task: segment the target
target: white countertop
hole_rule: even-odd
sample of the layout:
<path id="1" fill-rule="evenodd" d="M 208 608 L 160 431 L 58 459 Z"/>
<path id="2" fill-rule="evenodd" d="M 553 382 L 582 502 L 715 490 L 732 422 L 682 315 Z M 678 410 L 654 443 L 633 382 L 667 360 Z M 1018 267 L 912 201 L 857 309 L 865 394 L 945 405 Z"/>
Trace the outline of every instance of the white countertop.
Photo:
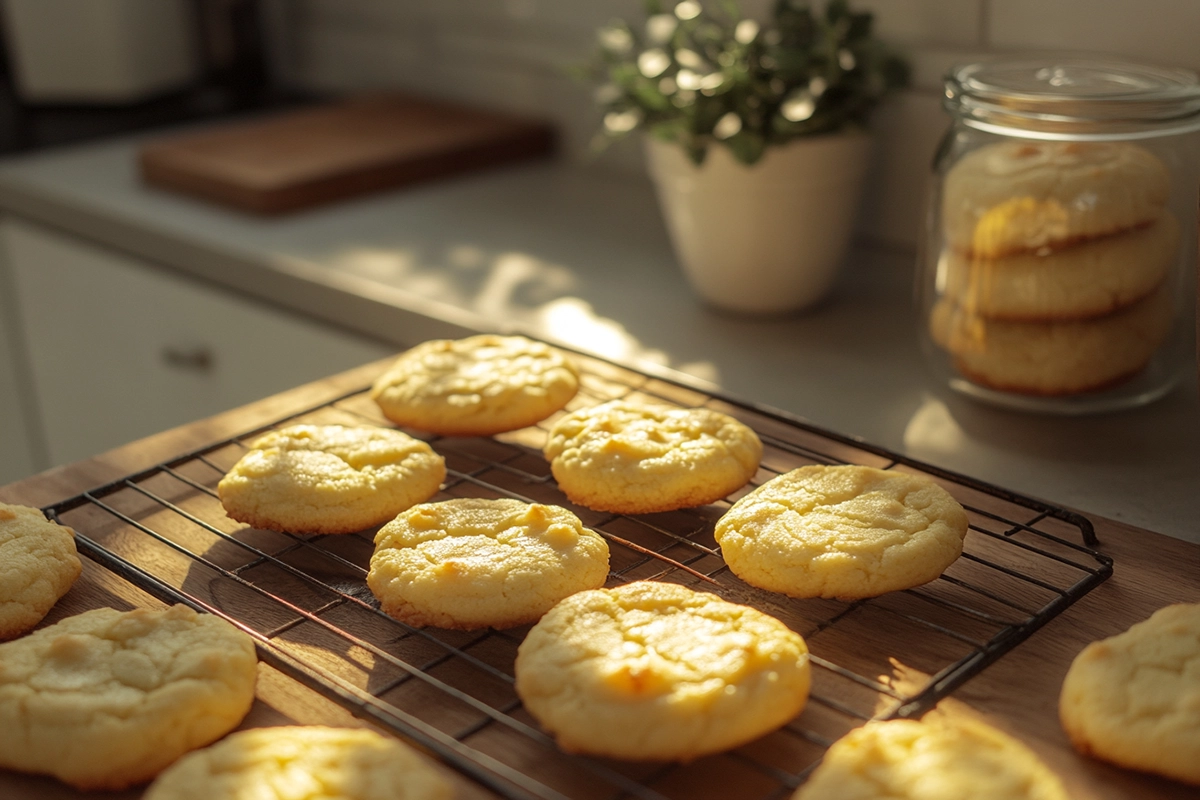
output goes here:
<path id="1" fill-rule="evenodd" d="M 136 140 L 124 139 L 0 161 L 0 208 L 159 264 L 399 345 L 476 330 L 519 330 L 635 366 L 653 365 L 713 384 L 726 394 L 788 411 L 821 426 L 1012 490 L 1200 543 L 1200 405 L 1195 374 L 1164 399 L 1143 409 L 1079 418 L 1037 416 L 987 407 L 935 386 L 918 350 L 912 288 L 913 255 L 863 247 L 852 255 L 833 298 L 812 313 L 780 319 L 737 318 L 713 312 L 696 301 L 675 264 L 650 185 L 548 163 L 515 167 L 381 195 L 273 220 L 256 219 L 140 186 L 135 167 Z"/>

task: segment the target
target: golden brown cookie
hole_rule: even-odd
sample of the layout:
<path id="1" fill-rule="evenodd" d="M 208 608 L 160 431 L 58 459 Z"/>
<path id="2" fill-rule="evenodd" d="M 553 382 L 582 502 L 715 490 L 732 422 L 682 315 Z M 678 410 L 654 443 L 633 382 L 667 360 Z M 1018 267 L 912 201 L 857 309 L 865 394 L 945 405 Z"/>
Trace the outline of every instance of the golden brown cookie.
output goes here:
<path id="1" fill-rule="evenodd" d="M 185 756 L 159 775 L 144 795 L 144 800 L 450 800 L 453 794 L 451 783 L 409 746 L 369 730 L 300 726 L 253 729 L 232 734 L 220 742 Z"/>
<path id="2" fill-rule="evenodd" d="M 639 582 L 613 589 L 580 592 L 559 603 L 535 625 L 519 648 L 516 663 L 516 689 L 527 710 L 553 734 L 562 750 L 633 760 L 687 760 L 736 747 L 776 729 L 801 712 L 807 700 L 810 683 L 809 656 L 803 639 L 777 620 L 754 609 L 671 583 Z"/>
<path id="3" fill-rule="evenodd" d="M 1170 176 L 1163 162 L 1146 148 L 1126 142 L 1013 141 L 984 146 L 964 156 L 948 171 L 943 184 L 942 210 L 945 234 L 952 249 L 984 258 L 1001 258 L 1016 253 L 1058 248 L 1144 226 L 1161 217 L 1170 193 Z"/>
<path id="4" fill-rule="evenodd" d="M 1062 684 L 1059 709 L 1062 724 L 1077 751 L 1128 768 L 1154 773 L 1200 786 L 1200 604 L 1176 604 L 1157 610 L 1150 618 L 1117 635 L 1090 644 L 1076 656 Z"/>
<path id="5" fill-rule="evenodd" d="M 405 351 L 375 383 L 370 394 L 387 418 L 401 426 L 452 436 L 487 436 L 536 424 L 564 406 L 578 392 L 578 369 L 560 350 L 524 337 L 485 334 L 458 340 L 432 340 Z"/>
<path id="6" fill-rule="evenodd" d="M 1090 319 L 1056 322 L 1012 322 L 986 319 L 963 307 L 942 300 L 934 305 L 929 319 L 933 341 L 951 354 L 956 370 L 976 384 L 1003 391 L 1040 396 L 1061 396 L 1105 389 L 1132 378 L 1144 368 L 1169 333 L 1174 316 L 1171 293 L 1164 285 L 1147 297 L 1115 313 Z"/>
<path id="7" fill-rule="evenodd" d="M 609 549 L 602 537 L 585 527 L 573 513 L 558 507 L 504 499 L 463 498 L 415 506 L 386 525 L 377 534 L 367 583 L 387 614 L 414 626 L 430 625 L 452 629 L 505 628 L 536 621 L 557 602 L 573 593 L 602 586 L 607 578 Z"/>
<path id="8" fill-rule="evenodd" d="M 184 753 L 212 742 L 238 725 L 253 703 L 257 666 L 253 639 L 224 620 L 177 606 L 167 609 L 122 612 L 107 608 L 89 611 L 41 629 L 21 639 L 0 645 L 0 767 L 53 776 L 80 789 L 120 789 L 148 781 Z"/>
<path id="9" fill-rule="evenodd" d="M 350 533 L 378 525 L 437 493 L 445 476 L 444 460 L 427 444 L 392 428 L 295 425 L 268 433 L 254 442 L 250 449 L 218 484 L 218 493 L 224 509 L 231 518 L 258 528 L 299 533 Z"/>
<path id="10" fill-rule="evenodd" d="M 969 521 L 964 510 L 946 491 L 927 478 L 902 472 L 861 466 L 808 466 L 780 475 L 739 500 L 716 524 L 714 534 L 730 571 L 751 585 L 796 597 L 864 598 L 915 586 L 934 580 L 960 556 Z"/>
<path id="11" fill-rule="evenodd" d="M 622 401 L 615 401 L 567 414 L 552 427 L 544 452 L 559 486 L 571 501 L 592 509 L 632 514 L 657 512 L 702 505 L 719 499 L 744 486 L 756 473 L 762 454 L 762 443 L 752 429 L 728 415 L 708 409 L 645 405 Z"/>
<path id="12" fill-rule="evenodd" d="M 970 719 L 897 720 L 868 722 L 832 744 L 819 766 L 793 796 L 793 800 L 1015 800 L 1069 800 L 1061 780 L 1025 745 L 989 725 Z"/>
<path id="13" fill-rule="evenodd" d="M 76 550 L 73 530 L 47 520 L 40 510 L 24 506 L 0 503 L 0 641 L 18 636 L 34 628 L 74 583 L 82 570 Z"/>
<path id="14" fill-rule="evenodd" d="M 948 252 L 945 257 L 945 294 L 958 306 L 986 319 L 1025 322 L 1044 322 L 1098 317 L 1124 308 L 1150 294 L 1161 285 L 1177 261 L 1181 227 L 1173 215 L 1167 213 L 1149 225 L 1102 238 L 1092 239 L 1071 247 L 1043 252 L 1024 252 L 1003 258 L 989 259 Z"/>

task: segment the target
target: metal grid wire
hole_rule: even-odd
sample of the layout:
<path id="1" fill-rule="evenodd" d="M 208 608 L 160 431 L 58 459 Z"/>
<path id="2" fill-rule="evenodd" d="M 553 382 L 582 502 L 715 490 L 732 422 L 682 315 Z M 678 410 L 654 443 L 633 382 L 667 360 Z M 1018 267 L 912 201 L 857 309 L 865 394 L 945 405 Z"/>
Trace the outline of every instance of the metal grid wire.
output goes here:
<path id="1" fill-rule="evenodd" d="M 224 616 L 256 638 L 261 659 L 349 708 L 427 749 L 489 791 L 512 798 L 686 798 L 734 787 L 739 798 L 785 798 L 803 781 L 832 742 L 867 719 L 919 716 L 1110 575 L 1112 561 L 1095 550 L 1091 524 L 1076 514 L 913 461 L 774 412 L 727 400 L 591 359 L 584 359 L 583 388 L 568 410 L 618 398 L 716 408 L 738 417 L 755 429 L 766 446 L 761 467 L 752 484 L 719 504 L 641 517 L 596 512 L 570 504 L 557 488 L 540 451 L 552 422 L 490 439 L 423 437 L 447 459 L 448 479 L 436 499 L 465 496 L 504 497 L 563 505 L 606 538 L 612 555 L 608 586 L 647 579 L 679 582 L 770 613 L 804 636 L 813 656 L 813 690 L 805 712 L 780 730 L 735 750 L 682 765 L 632 763 L 563 754 L 525 711 L 513 687 L 513 658 L 527 628 L 463 632 L 411 627 L 384 615 L 364 582 L 375 533 L 297 536 L 247 528 L 226 518 L 214 486 L 263 429 L 212 445 L 45 509 L 53 517 L 77 530 L 81 552 L 159 598 Z M 795 600 L 741 583 L 724 564 L 712 535 L 715 521 L 734 500 L 776 475 L 805 464 L 857 463 L 925 474 L 947 488 L 967 509 L 971 520 L 963 556 L 939 579 L 925 586 L 854 602 L 820 599 Z M 276 422 L 273 427 L 297 423 L 386 424 L 364 390 Z"/>

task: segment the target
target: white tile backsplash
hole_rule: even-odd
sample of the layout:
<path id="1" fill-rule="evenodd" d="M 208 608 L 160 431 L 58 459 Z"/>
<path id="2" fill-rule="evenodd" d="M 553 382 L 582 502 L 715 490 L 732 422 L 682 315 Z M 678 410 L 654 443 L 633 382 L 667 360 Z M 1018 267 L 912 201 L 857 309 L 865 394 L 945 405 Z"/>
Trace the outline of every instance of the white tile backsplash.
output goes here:
<path id="1" fill-rule="evenodd" d="M 496 23 L 505 22 L 519 23 L 540 22 L 557 29 L 586 31 L 590 35 L 599 27 L 614 19 L 632 20 L 641 18 L 644 6 L 641 0 L 424 0 L 420 2 L 408 1 L 412 4 L 425 7 L 439 20 L 447 24 L 458 24 L 471 20 Z M 359 2 L 393 3 L 398 0 L 355 0 Z"/>
<path id="2" fill-rule="evenodd" d="M 859 234 L 872 240 L 902 247 L 913 247 L 921 224 L 924 200 L 932 172 L 932 161 L 939 142 L 947 129 L 948 119 L 941 111 L 941 96 L 911 90 L 902 92 L 885 103 L 876 115 L 872 125 L 875 136 L 875 150 L 860 211 L 857 229 Z"/>
<path id="3" fill-rule="evenodd" d="M 443 28 L 438 35 L 439 52 L 443 61 L 451 67 L 464 64 L 482 66 L 500 65 L 548 73 L 562 74 L 565 66 L 585 61 L 594 39 L 592 30 L 554 28 L 542 22 L 523 23 L 511 21 L 495 24 L 485 24 L 474 20 L 467 24 Z"/>
<path id="4" fill-rule="evenodd" d="M 566 76 L 565 67 L 585 61 L 593 51 L 596 28 L 614 18 L 641 19 L 642 0 L 296 0 L 288 16 L 286 49 L 301 84 L 325 90 L 396 87 L 546 118 L 559 126 L 564 157 L 580 162 L 592 160 L 589 146 L 599 118 L 591 102 L 591 90 Z M 876 32 L 909 58 L 912 68 L 912 86 L 881 108 L 874 122 L 879 142 L 858 227 L 862 235 L 902 246 L 915 246 L 930 160 L 948 120 L 940 105 L 942 81 L 950 66 L 1005 52 L 1048 49 L 1105 52 L 1200 70 L 1196 33 L 1200 28 L 1200 0 L 920 0 L 851 0 L 856 8 L 874 12 Z M 594 161 L 595 165 L 621 174 L 643 170 L 638 142 L 627 140 Z M 748 16 L 764 19 L 775 0 L 742 0 Z"/>
<path id="5" fill-rule="evenodd" d="M 384 0 L 296 0 L 297 13 L 304 18 L 304 25 L 310 30 L 330 26 L 355 27 L 362 29 L 384 29 L 399 35 L 407 35 L 424 30 L 429 30 L 431 13 L 426 4 L 409 2 L 388 2 Z"/>
<path id="6" fill-rule="evenodd" d="M 854 8 L 873 12 L 875 16 L 873 23 L 875 34 L 894 43 L 975 48 L 981 44 L 981 29 L 983 17 L 983 0 L 858 0 L 853 4 Z"/>
<path id="7" fill-rule="evenodd" d="M 910 65 L 910 88 L 938 95 L 942 94 L 946 76 L 955 66 L 972 63 L 993 54 L 981 49 L 944 49 L 932 47 L 909 48 L 902 50 Z"/>
<path id="8" fill-rule="evenodd" d="M 1200 69 L 1200 2 L 1194 0 L 1015 0 L 991 0 L 987 23 L 992 45 L 1001 49 L 1074 50 L 1124 55 L 1164 65 Z"/>
<path id="9" fill-rule="evenodd" d="M 296 71 L 299 80 L 309 88 L 324 91 L 345 91 L 390 87 L 418 89 L 441 71 L 431 67 L 433 53 L 427 41 L 397 37 L 386 31 L 349 29 L 330 26 L 312 29 L 297 42 L 293 50 L 297 62 Z"/>

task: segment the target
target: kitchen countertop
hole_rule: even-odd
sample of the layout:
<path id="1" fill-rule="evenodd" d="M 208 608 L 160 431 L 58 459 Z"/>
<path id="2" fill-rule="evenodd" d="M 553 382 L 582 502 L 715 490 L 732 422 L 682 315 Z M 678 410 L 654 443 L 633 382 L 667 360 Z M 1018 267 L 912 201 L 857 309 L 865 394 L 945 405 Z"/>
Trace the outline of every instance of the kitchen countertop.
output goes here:
<path id="1" fill-rule="evenodd" d="M 177 271 L 402 346 L 430 337 L 462 335 L 471 330 L 519 331 L 790 412 L 818 425 L 1015 491 L 1175 537 L 1200 543 L 1200 411 L 1195 373 L 1165 399 L 1143 409 L 1077 418 L 1038 416 L 984 406 L 935 386 L 918 349 L 912 294 L 912 253 L 862 245 L 852 253 L 836 292 L 824 306 L 803 315 L 769 319 L 728 316 L 703 307 L 691 293 L 675 264 L 649 183 L 547 162 L 495 170 L 276 219 L 254 218 L 143 187 L 135 174 L 136 137 L 0 160 L 0 208 Z"/>

